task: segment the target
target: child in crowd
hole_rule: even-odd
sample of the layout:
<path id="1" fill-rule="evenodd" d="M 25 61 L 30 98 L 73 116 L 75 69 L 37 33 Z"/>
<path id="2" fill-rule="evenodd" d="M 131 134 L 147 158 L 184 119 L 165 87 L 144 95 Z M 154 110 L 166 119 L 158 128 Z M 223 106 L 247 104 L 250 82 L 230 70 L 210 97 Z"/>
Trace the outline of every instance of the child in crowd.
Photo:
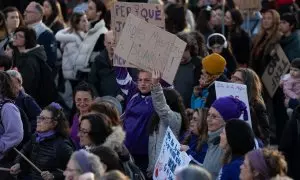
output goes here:
<path id="1" fill-rule="evenodd" d="M 284 93 L 286 97 L 286 98 L 285 102 L 289 102 L 290 99 L 300 99 L 300 58 L 297 58 L 292 61 L 290 69 L 290 73 L 284 76 L 283 81 L 282 81 Z M 289 108 L 288 108 L 288 112 L 291 111 L 293 111 Z M 285 103 L 286 105 L 286 107 L 288 107 L 287 105 L 289 103 Z"/>

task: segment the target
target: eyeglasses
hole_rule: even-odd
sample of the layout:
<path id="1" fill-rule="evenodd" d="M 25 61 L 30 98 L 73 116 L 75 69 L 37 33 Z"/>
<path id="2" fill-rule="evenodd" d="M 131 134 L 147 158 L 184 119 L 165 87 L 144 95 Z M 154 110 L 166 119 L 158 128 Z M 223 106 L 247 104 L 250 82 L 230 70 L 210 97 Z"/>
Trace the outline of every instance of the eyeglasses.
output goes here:
<path id="1" fill-rule="evenodd" d="M 82 129 L 80 127 L 79 132 L 80 133 L 85 134 L 89 134 L 90 132 L 88 130 Z"/>
<path id="2" fill-rule="evenodd" d="M 54 119 L 52 117 L 38 116 L 37 115 L 37 120 L 40 121 L 44 122 L 43 121 Z"/>
<path id="3" fill-rule="evenodd" d="M 222 119 L 222 118 L 214 114 L 208 114 L 207 119 Z"/>

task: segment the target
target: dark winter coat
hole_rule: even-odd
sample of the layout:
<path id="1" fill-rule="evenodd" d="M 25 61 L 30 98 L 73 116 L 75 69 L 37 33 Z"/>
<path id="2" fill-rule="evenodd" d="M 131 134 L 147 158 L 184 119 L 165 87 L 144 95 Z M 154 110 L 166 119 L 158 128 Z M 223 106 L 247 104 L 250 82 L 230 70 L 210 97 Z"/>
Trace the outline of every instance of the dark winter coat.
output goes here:
<path id="1" fill-rule="evenodd" d="M 67 140 L 54 134 L 44 139 L 43 141 L 39 142 L 36 141 L 36 135 L 33 135 L 31 141 L 28 142 L 21 151 L 24 155 L 30 159 L 37 167 L 43 171 L 48 171 L 53 174 L 56 180 L 63 180 L 64 178 L 63 173 L 60 171 L 65 169 L 70 157 L 73 152 L 73 147 L 71 143 Z M 41 180 L 43 179 L 39 173 L 20 156 L 16 157 L 16 163 L 20 163 L 21 168 L 25 176 L 29 176 L 32 179 L 37 180 Z"/>
<path id="2" fill-rule="evenodd" d="M 109 96 L 116 97 L 119 93 L 120 95 L 121 91 L 116 81 L 116 75 L 113 67 L 110 60 L 109 59 L 107 50 L 106 49 L 101 52 L 101 54 L 96 57 L 91 69 L 88 80 L 94 86 L 97 91 L 99 97 L 104 96 Z"/>
<path id="3" fill-rule="evenodd" d="M 291 120 L 286 124 L 281 141 L 281 142 L 278 148 L 284 154 L 288 164 L 288 175 L 292 177 L 294 179 L 300 179 L 299 163 L 300 161 L 300 110 L 300 106 L 298 106 L 294 111 Z"/>
<path id="4" fill-rule="evenodd" d="M 256 137 L 263 141 L 264 145 L 268 145 L 270 141 L 270 130 L 268 113 L 267 112 L 266 107 L 265 105 L 258 102 L 255 102 L 251 103 L 250 101 L 250 109 L 252 125 L 253 131 Z"/>
<path id="5" fill-rule="evenodd" d="M 280 44 L 282 48 L 289 60 L 290 61 L 291 61 L 296 58 L 300 58 L 300 50 L 299 52 L 300 46 L 300 32 L 298 31 L 296 31 L 291 34 L 291 35 L 287 37 L 283 37 L 280 42 Z"/>

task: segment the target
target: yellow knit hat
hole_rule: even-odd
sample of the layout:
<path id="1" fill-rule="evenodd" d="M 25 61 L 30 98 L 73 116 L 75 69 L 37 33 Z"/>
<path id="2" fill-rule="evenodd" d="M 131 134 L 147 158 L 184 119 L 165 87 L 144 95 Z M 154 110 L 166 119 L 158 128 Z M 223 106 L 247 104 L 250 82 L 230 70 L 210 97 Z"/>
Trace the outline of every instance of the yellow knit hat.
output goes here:
<path id="1" fill-rule="evenodd" d="M 205 57 L 202 61 L 202 65 L 204 70 L 208 73 L 212 75 L 218 75 L 223 73 L 225 69 L 226 64 L 226 60 L 220 55 L 216 53 L 214 53 Z"/>

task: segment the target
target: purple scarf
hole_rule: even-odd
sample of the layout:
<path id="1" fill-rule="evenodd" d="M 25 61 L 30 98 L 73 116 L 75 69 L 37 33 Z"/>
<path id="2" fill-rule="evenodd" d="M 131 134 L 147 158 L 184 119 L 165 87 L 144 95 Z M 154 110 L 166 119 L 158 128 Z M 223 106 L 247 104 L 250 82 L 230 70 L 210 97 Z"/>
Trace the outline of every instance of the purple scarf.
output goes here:
<path id="1" fill-rule="evenodd" d="M 51 130 L 52 131 L 43 132 L 39 133 L 38 131 L 36 134 L 36 142 L 40 142 L 47 138 L 48 137 L 49 137 L 55 134 L 55 131 Z"/>

